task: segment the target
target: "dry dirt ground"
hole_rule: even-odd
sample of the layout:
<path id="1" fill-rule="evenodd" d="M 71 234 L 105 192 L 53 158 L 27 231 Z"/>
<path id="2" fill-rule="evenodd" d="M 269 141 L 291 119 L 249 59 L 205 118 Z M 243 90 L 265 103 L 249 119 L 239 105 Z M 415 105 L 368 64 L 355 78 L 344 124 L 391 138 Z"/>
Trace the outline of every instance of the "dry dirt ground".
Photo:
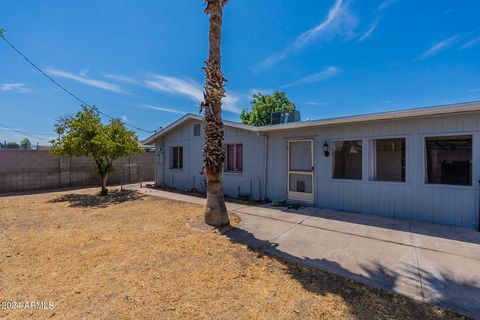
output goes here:
<path id="1" fill-rule="evenodd" d="M 234 243 L 226 236 L 215 230 L 210 230 L 202 224 L 202 208 L 194 205 L 136 194 L 115 192 L 105 198 L 96 197 L 97 188 L 74 191 L 5 197 L 0 197 L 0 301 L 36 301 L 53 302 L 55 309 L 0 310 L 0 318 L 121 319 L 377 319 L 455 319 L 461 317 L 453 313 L 310 268 L 304 267 L 250 250 L 242 244 Z"/>

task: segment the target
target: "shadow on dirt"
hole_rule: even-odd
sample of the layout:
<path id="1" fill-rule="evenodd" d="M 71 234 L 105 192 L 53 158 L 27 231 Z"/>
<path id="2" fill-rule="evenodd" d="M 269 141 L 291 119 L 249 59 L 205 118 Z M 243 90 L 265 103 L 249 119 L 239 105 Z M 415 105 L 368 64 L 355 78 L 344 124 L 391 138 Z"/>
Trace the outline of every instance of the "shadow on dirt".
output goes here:
<path id="1" fill-rule="evenodd" d="M 101 196 L 98 194 L 84 194 L 74 193 L 62 195 L 47 202 L 52 203 L 57 203 L 70 202 L 70 207 L 89 208 L 105 208 L 109 206 L 137 200 L 142 198 L 146 196 L 138 192 L 133 190 L 114 190 L 109 192 L 107 196 Z"/>

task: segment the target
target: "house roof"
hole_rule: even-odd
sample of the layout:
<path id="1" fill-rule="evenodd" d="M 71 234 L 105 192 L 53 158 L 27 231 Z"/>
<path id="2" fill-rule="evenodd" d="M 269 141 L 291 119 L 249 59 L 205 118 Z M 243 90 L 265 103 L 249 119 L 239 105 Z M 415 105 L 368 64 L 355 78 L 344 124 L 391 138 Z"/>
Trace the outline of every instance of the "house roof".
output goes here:
<path id="1" fill-rule="evenodd" d="M 437 106 L 416 108 L 397 111 L 393 111 L 360 115 L 340 117 L 322 119 L 272 125 L 257 127 L 230 121 L 223 121 L 225 125 L 246 130 L 257 132 L 270 132 L 280 130 L 289 130 L 299 128 L 304 128 L 340 124 L 345 124 L 366 122 L 399 119 L 424 117 L 445 114 L 453 114 L 480 111 L 480 101 L 470 102 Z M 203 121 L 203 116 L 192 114 L 187 114 L 142 142 L 146 144 L 151 144 L 159 137 L 186 121 L 192 119 Z"/>
<path id="2" fill-rule="evenodd" d="M 455 114 L 460 113 L 480 111 L 480 101 L 475 102 L 470 102 L 437 106 L 427 107 L 423 107 L 411 109 L 359 115 L 312 120 L 299 122 L 279 124 L 278 125 L 257 127 L 259 131 L 264 132 L 318 126 L 355 123 L 375 121 L 388 120 L 423 117 L 445 114 Z"/>
<path id="3" fill-rule="evenodd" d="M 204 117 L 200 115 L 188 113 L 169 125 L 154 134 L 141 142 L 148 145 L 154 143 L 155 140 L 173 129 L 178 126 L 189 120 L 196 120 L 203 121 Z M 257 127 L 227 120 L 223 120 L 224 125 L 245 130 L 252 131 L 257 131 Z"/>

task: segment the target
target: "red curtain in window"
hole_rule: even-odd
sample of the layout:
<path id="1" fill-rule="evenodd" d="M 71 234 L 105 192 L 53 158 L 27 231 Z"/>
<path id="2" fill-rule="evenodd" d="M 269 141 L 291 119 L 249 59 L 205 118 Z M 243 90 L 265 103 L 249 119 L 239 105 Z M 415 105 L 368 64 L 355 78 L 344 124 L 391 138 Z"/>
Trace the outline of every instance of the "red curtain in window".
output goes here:
<path id="1" fill-rule="evenodd" d="M 236 170 L 241 171 L 243 171 L 243 145 L 241 144 L 237 144 L 236 147 Z"/>
<path id="2" fill-rule="evenodd" d="M 233 170 L 235 169 L 234 146 L 235 145 L 227 145 L 227 169 L 228 171 Z"/>
<path id="3" fill-rule="evenodd" d="M 172 163 L 171 168 L 178 168 L 179 164 L 178 163 L 178 155 L 179 149 L 177 147 L 173 147 L 172 150 Z"/>

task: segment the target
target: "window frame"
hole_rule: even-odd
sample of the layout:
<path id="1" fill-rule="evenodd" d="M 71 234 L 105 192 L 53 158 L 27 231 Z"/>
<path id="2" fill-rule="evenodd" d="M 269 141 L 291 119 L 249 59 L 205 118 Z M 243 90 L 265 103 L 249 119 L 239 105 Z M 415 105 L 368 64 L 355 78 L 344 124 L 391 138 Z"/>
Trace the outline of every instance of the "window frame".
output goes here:
<path id="1" fill-rule="evenodd" d="M 422 174 L 421 186 L 428 188 L 438 188 L 457 189 L 461 189 L 468 190 L 475 189 L 477 184 L 475 183 L 477 174 L 475 166 L 476 132 L 468 131 L 464 132 L 433 133 L 424 133 L 418 136 L 421 138 L 422 157 L 423 156 L 421 168 Z M 427 168 L 427 155 L 426 140 L 427 138 L 452 137 L 457 137 L 459 136 L 471 136 L 472 142 L 471 172 L 471 184 L 469 185 L 446 184 L 428 183 Z"/>
<path id="2" fill-rule="evenodd" d="M 193 137 L 201 137 L 201 123 L 194 123 L 193 126 Z M 200 134 L 196 135 L 195 133 L 195 129 L 198 125 L 198 133 Z"/>
<path id="3" fill-rule="evenodd" d="M 396 136 L 380 136 L 370 137 L 367 139 L 368 151 L 368 182 L 374 183 L 393 184 L 410 184 L 409 177 L 410 162 L 409 151 L 410 141 L 409 136 L 405 135 L 400 135 Z M 388 140 L 391 139 L 405 139 L 405 181 L 375 180 L 376 166 L 376 148 L 373 141 L 380 140 Z"/>
<path id="4" fill-rule="evenodd" d="M 172 170 L 179 171 L 183 170 L 184 166 L 184 147 L 180 145 L 176 145 L 174 146 L 170 146 L 169 151 L 170 155 L 169 156 L 169 169 Z M 181 148 L 182 152 L 181 153 L 181 167 L 174 167 L 174 148 Z"/>
<path id="5" fill-rule="evenodd" d="M 224 143 L 225 160 L 223 164 L 223 172 L 229 174 L 227 173 L 236 174 L 242 174 L 244 171 L 244 143 L 242 142 L 234 142 L 230 143 Z M 237 145 L 242 145 L 242 156 L 241 154 L 242 160 L 242 170 L 238 170 L 234 169 L 235 170 L 229 170 L 227 169 L 228 165 L 228 146 L 233 144 L 234 148 L 234 156 L 233 154 L 234 167 L 236 167 L 237 155 L 236 157 L 237 151 Z"/>
<path id="6" fill-rule="evenodd" d="M 361 137 L 357 138 L 350 138 L 334 139 L 330 140 L 331 157 L 331 163 L 330 170 L 331 168 L 330 179 L 333 181 L 339 181 L 352 182 L 361 183 L 365 182 L 364 179 L 364 170 L 365 150 L 366 152 L 365 147 L 369 143 L 365 144 L 365 138 Z M 361 166 L 361 179 L 343 178 L 338 178 L 334 177 L 335 154 L 335 143 L 338 142 L 344 142 L 347 141 L 360 141 L 362 145 Z"/>

